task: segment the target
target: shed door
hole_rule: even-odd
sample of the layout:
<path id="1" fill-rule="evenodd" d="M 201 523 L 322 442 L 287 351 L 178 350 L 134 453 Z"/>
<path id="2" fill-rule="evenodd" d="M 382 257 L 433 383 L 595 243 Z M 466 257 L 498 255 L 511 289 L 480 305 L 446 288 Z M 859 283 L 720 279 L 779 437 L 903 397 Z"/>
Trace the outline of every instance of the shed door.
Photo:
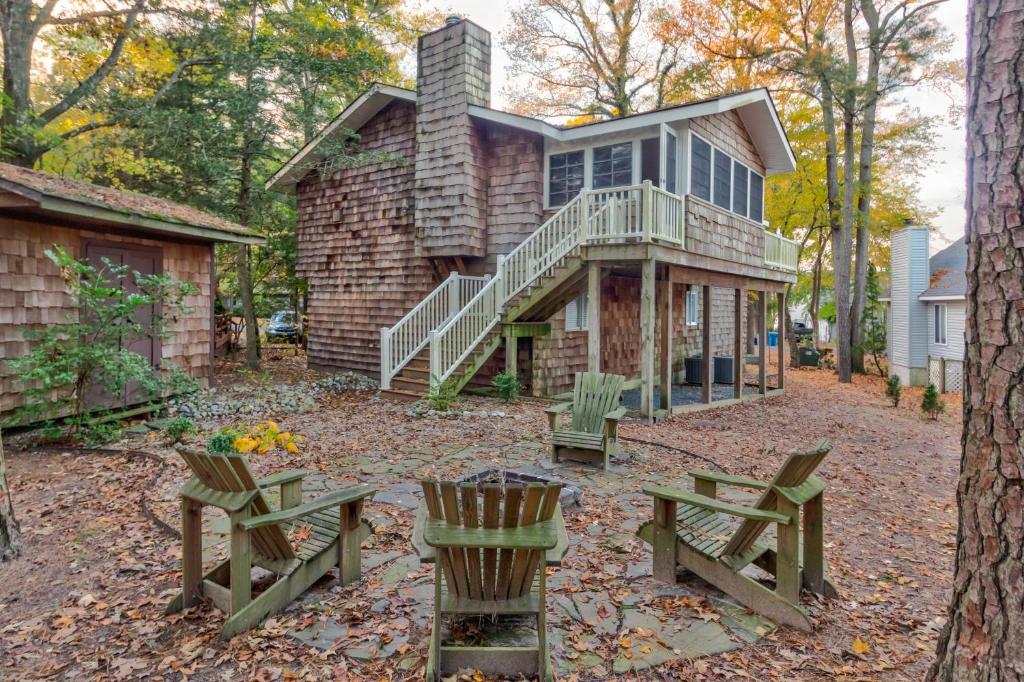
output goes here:
<path id="1" fill-rule="evenodd" d="M 138 272 L 141 276 L 162 273 L 162 250 L 158 248 L 106 242 L 86 242 L 83 249 L 85 258 L 95 267 L 102 268 L 104 258 L 114 265 L 127 265 L 130 272 L 123 282 L 128 291 L 138 291 L 135 279 L 131 272 Z M 137 385 L 130 384 L 120 396 L 104 395 L 106 391 L 96 388 L 90 390 L 90 402 L 96 400 L 98 408 L 102 405 L 113 407 L 128 405 L 142 401 L 148 398 Z M 161 351 L 160 339 L 148 336 L 142 337 L 124 337 L 123 342 L 128 349 L 148 359 L 153 367 L 160 367 Z M 156 312 L 153 305 L 137 310 L 136 321 L 146 325 L 151 322 Z"/>

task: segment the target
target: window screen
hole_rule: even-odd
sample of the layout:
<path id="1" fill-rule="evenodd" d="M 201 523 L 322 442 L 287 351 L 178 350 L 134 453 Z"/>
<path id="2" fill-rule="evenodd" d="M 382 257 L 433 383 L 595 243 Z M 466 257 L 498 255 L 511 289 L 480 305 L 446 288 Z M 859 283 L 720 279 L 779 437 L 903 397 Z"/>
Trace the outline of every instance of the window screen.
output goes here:
<path id="1" fill-rule="evenodd" d="M 748 187 L 748 171 L 747 167 L 737 161 L 733 161 L 733 189 L 732 208 L 733 212 L 747 217 Z"/>
<path id="2" fill-rule="evenodd" d="M 687 292 L 686 307 L 685 316 L 686 314 L 686 324 L 690 326 L 694 326 L 698 324 L 698 300 L 699 296 L 697 288 L 691 286 Z"/>
<path id="3" fill-rule="evenodd" d="M 719 206 L 730 211 L 731 203 L 731 181 L 732 159 L 726 154 L 716 149 L 714 149 L 714 203 Z"/>
<path id="4" fill-rule="evenodd" d="M 592 187 L 596 189 L 628 185 L 632 183 L 632 142 L 627 142 L 594 148 L 593 153 L 593 172 Z"/>
<path id="5" fill-rule="evenodd" d="M 764 181 L 763 177 L 751 170 L 750 175 L 749 204 L 749 218 L 754 221 L 759 223 L 763 222 L 763 185 Z"/>
<path id="6" fill-rule="evenodd" d="M 665 187 L 666 191 L 673 193 L 677 193 L 677 170 L 676 166 L 677 162 L 677 140 L 674 134 L 666 132 L 666 172 Z"/>
<path id="7" fill-rule="evenodd" d="M 711 201 L 711 145 L 696 136 L 691 136 L 692 147 L 691 154 L 691 193 L 696 196 L 707 201 Z"/>
<path id="8" fill-rule="evenodd" d="M 587 318 L 588 300 L 587 293 L 583 292 L 571 301 L 566 307 L 565 331 L 587 331 Z"/>
<path id="9" fill-rule="evenodd" d="M 583 186 L 584 180 L 584 151 L 571 152 L 551 155 L 549 159 L 549 188 L 548 201 L 550 206 L 561 206 L 566 204 L 579 193 Z"/>
<path id="10" fill-rule="evenodd" d="M 947 343 L 946 324 L 946 304 L 937 304 L 934 308 L 934 343 L 944 345 Z"/>

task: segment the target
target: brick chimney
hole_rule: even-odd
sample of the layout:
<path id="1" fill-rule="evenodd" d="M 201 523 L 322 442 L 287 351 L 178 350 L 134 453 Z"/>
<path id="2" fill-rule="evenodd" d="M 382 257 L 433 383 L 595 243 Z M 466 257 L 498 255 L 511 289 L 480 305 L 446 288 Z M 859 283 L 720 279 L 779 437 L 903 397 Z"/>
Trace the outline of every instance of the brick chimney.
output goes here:
<path id="1" fill-rule="evenodd" d="M 468 20 L 452 16 L 447 19 L 444 27 L 420 37 L 418 42 L 417 91 L 415 216 L 421 250 L 424 256 L 481 256 L 485 255 L 486 169 L 482 132 L 474 123 L 468 113 L 470 105 L 490 106 L 490 33 Z"/>

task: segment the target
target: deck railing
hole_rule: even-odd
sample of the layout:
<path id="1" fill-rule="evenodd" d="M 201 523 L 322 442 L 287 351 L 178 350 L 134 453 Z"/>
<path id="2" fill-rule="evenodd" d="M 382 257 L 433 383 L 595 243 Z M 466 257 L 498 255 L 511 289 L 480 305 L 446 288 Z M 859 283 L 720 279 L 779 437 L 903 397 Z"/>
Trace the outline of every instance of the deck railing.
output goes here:
<path id="1" fill-rule="evenodd" d="M 765 230 L 765 250 L 764 261 L 766 266 L 773 267 L 789 271 L 796 272 L 798 264 L 800 246 L 798 242 L 784 237 L 779 234 Z"/>

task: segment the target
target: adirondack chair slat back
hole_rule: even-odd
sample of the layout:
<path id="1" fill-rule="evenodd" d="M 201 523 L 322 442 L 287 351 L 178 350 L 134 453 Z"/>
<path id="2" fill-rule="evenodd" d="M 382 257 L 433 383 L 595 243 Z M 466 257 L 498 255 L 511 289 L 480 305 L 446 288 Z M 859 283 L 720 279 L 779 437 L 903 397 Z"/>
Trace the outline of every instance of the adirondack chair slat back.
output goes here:
<path id="1" fill-rule="evenodd" d="M 791 454 L 776 474 L 758 500 L 754 507 L 759 510 L 776 511 L 778 502 L 776 487 L 794 487 L 802 484 L 811 476 L 831 449 L 831 443 L 823 440 L 812 451 Z M 746 552 L 757 540 L 768 526 L 770 522 L 747 519 L 740 525 L 722 552 L 720 556 L 734 556 Z"/>
<path id="2" fill-rule="evenodd" d="M 240 492 L 257 491 L 251 504 L 251 512 L 256 515 L 267 514 L 271 511 L 258 486 L 245 457 L 241 455 L 206 453 L 179 447 L 178 452 L 189 465 L 199 482 L 214 491 L 221 492 Z M 283 530 L 276 525 L 262 527 L 251 531 L 251 539 L 255 550 L 269 559 L 278 560 L 292 559 L 295 554 Z"/>
<path id="3" fill-rule="evenodd" d="M 430 518 L 466 528 L 518 528 L 553 519 L 562 484 L 531 484 L 524 486 L 508 485 L 503 492 L 498 484 L 451 483 L 423 479 L 422 483 L 427 511 Z M 521 597 L 530 594 L 543 554 L 540 550 L 452 548 L 437 547 L 437 560 L 440 564 L 450 594 L 458 597 L 486 601 L 496 601 Z"/>
<path id="4" fill-rule="evenodd" d="M 574 388 L 574 401 L 572 417 L 572 430 L 578 432 L 601 433 L 604 426 L 604 416 L 619 406 L 625 378 L 621 375 L 590 372 L 576 373 Z"/>

